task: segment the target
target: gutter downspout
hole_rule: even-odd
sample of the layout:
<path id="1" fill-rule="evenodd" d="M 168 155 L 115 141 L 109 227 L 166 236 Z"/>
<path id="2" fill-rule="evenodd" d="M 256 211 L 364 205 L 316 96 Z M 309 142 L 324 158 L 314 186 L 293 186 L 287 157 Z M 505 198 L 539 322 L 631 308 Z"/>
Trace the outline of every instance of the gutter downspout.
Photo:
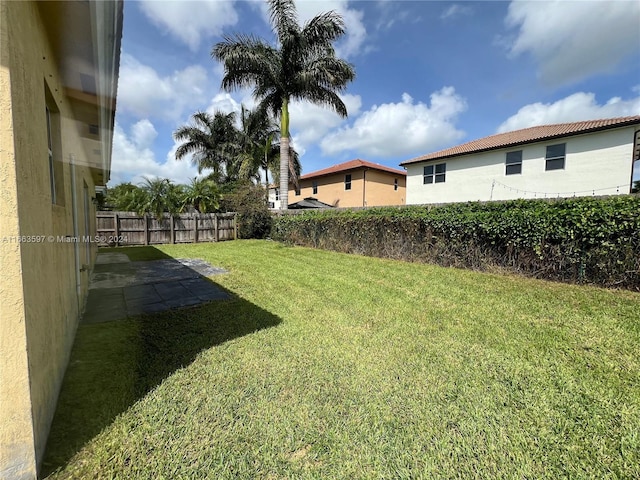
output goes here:
<path id="1" fill-rule="evenodd" d="M 629 187 L 629 195 L 632 191 L 634 182 L 633 180 L 634 174 L 634 168 L 636 160 L 640 161 L 640 154 L 638 159 L 635 158 L 636 149 L 640 149 L 640 130 L 636 130 L 634 134 L 634 139 L 632 148 L 631 163 L 631 177 Z"/>
<path id="2" fill-rule="evenodd" d="M 75 157 L 72 153 L 70 156 L 71 182 L 72 215 L 73 225 L 73 237 L 77 239 L 79 234 L 78 228 L 77 207 L 76 176 L 75 161 Z M 78 315 L 82 315 L 81 294 L 80 265 L 80 256 L 79 252 L 80 244 L 78 241 L 74 241 L 74 248 L 75 271 L 76 281 L 76 290 L 78 309 Z"/>
<path id="3" fill-rule="evenodd" d="M 362 206 L 365 207 L 366 205 L 366 173 L 367 169 L 366 167 L 363 171 L 363 202 Z"/>

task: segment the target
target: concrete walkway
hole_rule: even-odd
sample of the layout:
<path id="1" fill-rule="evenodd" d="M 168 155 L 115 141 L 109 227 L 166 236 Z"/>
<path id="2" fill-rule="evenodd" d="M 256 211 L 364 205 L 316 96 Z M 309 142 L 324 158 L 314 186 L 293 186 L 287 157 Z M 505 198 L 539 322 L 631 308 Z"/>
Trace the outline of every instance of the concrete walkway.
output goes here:
<path id="1" fill-rule="evenodd" d="M 232 296 L 221 289 L 207 278 L 227 271 L 214 267 L 199 259 L 167 259 L 151 261 L 131 262 L 124 253 L 99 253 L 91 279 L 87 303 L 82 323 L 98 323 L 116 320 L 140 314 L 161 312 L 170 309 L 197 305 L 211 301 L 228 299 Z"/>

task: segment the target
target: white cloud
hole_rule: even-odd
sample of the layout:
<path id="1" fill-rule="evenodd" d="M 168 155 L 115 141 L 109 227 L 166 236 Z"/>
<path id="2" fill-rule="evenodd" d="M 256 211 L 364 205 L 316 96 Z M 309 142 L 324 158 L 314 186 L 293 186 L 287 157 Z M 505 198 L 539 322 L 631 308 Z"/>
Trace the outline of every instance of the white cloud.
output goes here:
<path id="1" fill-rule="evenodd" d="M 138 118 L 157 117 L 173 120 L 179 119 L 185 109 L 195 108 L 205 101 L 205 88 L 211 84 L 211 79 L 207 77 L 207 71 L 201 66 L 197 65 L 189 66 L 182 70 L 175 71 L 170 76 L 162 77 L 152 68 L 143 64 L 131 55 L 122 53 L 118 91 L 118 110 L 132 114 Z"/>
<path id="2" fill-rule="evenodd" d="M 374 106 L 356 119 L 352 126 L 340 129 L 324 138 L 320 144 L 324 153 L 333 154 L 343 151 L 351 151 L 374 157 L 397 156 L 409 155 L 431 150 L 453 143 L 464 136 L 464 132 L 456 129 L 454 122 L 459 114 L 466 110 L 466 101 L 455 93 L 454 87 L 445 87 L 430 95 L 431 105 L 420 102 L 416 103 L 409 94 L 403 93 L 401 103 L 391 103 Z"/>
<path id="3" fill-rule="evenodd" d="M 471 7 L 467 6 L 463 6 L 458 4 L 453 4 L 443 11 L 440 18 L 444 20 L 447 19 L 451 19 L 465 15 L 470 15 L 473 11 Z"/>
<path id="4" fill-rule="evenodd" d="M 515 39 L 510 42 L 510 53 L 515 56 L 526 53 L 531 53 L 539 64 L 539 76 L 547 84 L 561 84 L 576 81 L 596 73 L 610 72 L 629 54 L 637 50 L 640 43 L 640 31 L 637 26 L 640 15 L 640 2 L 634 1 L 552 1 L 546 2 L 514 1 L 510 4 L 507 16 L 505 20 L 508 27 L 518 29 Z"/>
<path id="5" fill-rule="evenodd" d="M 176 144 L 168 154 L 165 162 L 161 163 L 156 160 L 153 150 L 153 144 L 157 136 L 155 128 L 148 119 L 143 119 L 132 126 L 130 133 L 125 132 L 117 122 L 114 129 L 113 142 L 112 164 L 110 186 L 126 181 L 130 181 L 135 184 L 142 182 L 144 177 L 155 177 L 168 178 L 177 183 L 188 183 L 190 179 L 197 175 L 197 168 L 192 166 L 189 159 L 175 160 L 175 154 Z"/>
<path id="6" fill-rule="evenodd" d="M 317 142 L 322 138 L 332 129 L 336 128 L 346 120 L 333 111 L 327 108 L 307 102 L 293 101 L 290 106 L 290 128 L 292 132 L 294 148 L 302 155 L 309 146 Z M 348 114 L 353 118 L 358 115 L 362 103 L 359 95 L 344 94 L 340 96 L 347 109 Z"/>
<path id="7" fill-rule="evenodd" d="M 552 103 L 543 103 L 539 102 L 521 107 L 517 113 L 509 118 L 498 127 L 498 132 L 505 132 L 540 125 L 618 117 L 640 115 L 640 96 L 627 100 L 623 100 L 619 97 L 613 97 L 602 105 L 598 103 L 593 93 L 578 92 Z"/>
<path id="8" fill-rule="evenodd" d="M 206 0 L 188 1 L 170 1 L 142 0 L 139 5 L 143 13 L 156 25 L 187 45 L 192 51 L 196 51 L 203 39 L 207 39 L 213 36 L 222 34 L 222 29 L 227 26 L 234 26 L 238 21 L 238 15 L 235 10 L 233 1 Z"/>

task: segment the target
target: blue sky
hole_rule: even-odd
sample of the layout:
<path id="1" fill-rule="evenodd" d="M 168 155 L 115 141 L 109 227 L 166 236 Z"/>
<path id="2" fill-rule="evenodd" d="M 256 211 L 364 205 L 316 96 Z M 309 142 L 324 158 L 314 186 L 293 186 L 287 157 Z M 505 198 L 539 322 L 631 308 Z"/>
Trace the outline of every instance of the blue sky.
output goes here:
<path id="1" fill-rule="evenodd" d="M 355 65 L 356 77 L 342 96 L 350 117 L 342 119 L 330 111 L 304 102 L 291 104 L 291 128 L 294 146 L 300 154 L 304 174 L 358 157 L 396 168 L 401 161 L 499 132 L 545 124 L 640 114 L 640 1 L 514 1 L 510 2 L 362 1 L 297 1 L 301 24 L 321 11 L 336 10 L 345 20 L 348 34 L 335 45 L 338 55 Z M 172 132 L 198 110 L 239 110 L 241 102 L 250 107 L 255 105 L 249 91 L 228 93 L 221 91 L 222 66 L 210 58 L 211 47 L 227 34 L 248 32 L 273 42 L 265 4 L 257 1 L 176 1 L 144 0 L 125 2 L 124 28 L 110 187 L 122 181 L 140 182 L 143 176 L 161 176 L 183 184 L 198 173 L 188 160 L 176 161 Z M 640 179 L 640 164 L 634 176 Z"/>

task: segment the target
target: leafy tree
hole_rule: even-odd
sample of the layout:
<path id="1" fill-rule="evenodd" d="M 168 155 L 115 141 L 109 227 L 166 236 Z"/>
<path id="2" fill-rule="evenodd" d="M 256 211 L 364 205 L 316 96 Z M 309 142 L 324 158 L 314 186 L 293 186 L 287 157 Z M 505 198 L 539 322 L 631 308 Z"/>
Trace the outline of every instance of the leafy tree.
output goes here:
<path id="1" fill-rule="evenodd" d="M 207 168 L 213 171 L 208 177 L 218 183 L 224 183 L 236 178 L 238 168 L 234 163 L 236 159 L 238 148 L 236 141 L 237 135 L 237 130 L 235 126 L 235 113 L 227 113 L 217 112 L 213 115 L 200 111 L 191 116 L 192 123 L 178 128 L 173 134 L 175 141 L 184 141 L 177 149 L 175 155 L 178 160 L 182 159 L 192 153 L 192 163 L 198 167 L 199 174 Z"/>
<path id="2" fill-rule="evenodd" d="M 290 156 L 289 105 L 290 100 L 306 100 L 316 104 L 328 106 L 342 116 L 347 117 L 347 109 L 338 95 L 355 76 L 354 67 L 343 60 L 336 58 L 333 43 L 345 33 L 345 26 L 342 17 L 333 11 L 320 14 L 310 20 L 301 28 L 298 22 L 295 0 L 268 0 L 270 19 L 276 35 L 278 47 L 274 47 L 262 40 L 252 36 L 238 34 L 215 45 L 211 56 L 223 63 L 225 71 L 221 87 L 227 91 L 245 88 L 253 88 L 253 94 L 260 102 L 261 108 L 266 108 L 280 119 L 280 189 L 282 209 L 286 209 L 288 204 L 289 164 Z"/>
<path id="3" fill-rule="evenodd" d="M 238 233 L 240 238 L 264 238 L 268 236 L 271 230 L 272 218 L 270 213 L 264 200 L 264 190 L 262 186 L 253 184 L 248 182 L 240 182 L 235 185 L 235 188 L 224 195 L 221 204 L 222 211 L 230 211 L 238 213 Z"/>
<path id="4" fill-rule="evenodd" d="M 215 211 L 219 208 L 220 195 L 220 191 L 217 185 L 208 178 L 196 178 L 192 179 L 190 184 L 183 187 L 183 194 L 181 200 L 181 210 L 184 210 L 188 205 L 192 206 L 198 213 L 209 213 Z"/>
<path id="5" fill-rule="evenodd" d="M 137 186 L 129 182 L 125 182 L 117 185 L 109 189 L 108 187 L 105 201 L 106 205 L 118 211 L 134 211 L 138 208 L 135 205 L 141 196 L 140 187 Z"/>

